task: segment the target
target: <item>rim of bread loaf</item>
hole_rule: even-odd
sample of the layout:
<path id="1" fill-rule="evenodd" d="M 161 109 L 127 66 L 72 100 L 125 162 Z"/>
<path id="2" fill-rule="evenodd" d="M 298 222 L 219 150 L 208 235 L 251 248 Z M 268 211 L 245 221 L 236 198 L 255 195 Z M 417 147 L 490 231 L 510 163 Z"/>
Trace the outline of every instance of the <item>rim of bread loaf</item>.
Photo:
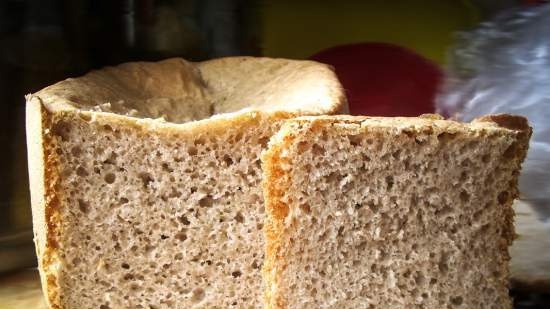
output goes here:
<path id="1" fill-rule="evenodd" d="M 93 71 L 83 76 L 64 80 L 26 97 L 28 102 L 38 101 L 47 111 L 56 113 L 77 112 L 87 118 L 107 118 L 111 121 L 130 123 L 155 129 L 167 128 L 198 127 L 209 126 L 209 122 L 224 121 L 258 113 L 279 115 L 285 118 L 295 115 L 315 115 L 330 114 L 347 111 L 347 104 L 344 92 L 331 66 L 311 61 L 256 57 L 227 57 L 201 62 L 189 62 L 181 58 L 172 58 L 156 62 L 130 62 Z"/>
<path id="2" fill-rule="evenodd" d="M 290 123 L 298 123 L 302 122 L 319 123 L 345 124 L 365 126 L 376 126 L 391 127 L 399 130 L 414 127 L 420 127 L 433 126 L 434 128 L 447 129 L 465 130 L 479 128 L 492 128 L 523 132 L 528 134 L 532 134 L 532 129 L 529 125 L 527 118 L 518 115 L 506 114 L 495 114 L 479 117 L 469 122 L 461 122 L 450 119 L 446 119 L 442 116 L 437 114 L 423 114 L 416 117 L 392 117 L 370 116 L 336 115 L 306 116 L 300 116 L 287 121 Z M 285 131 L 283 127 L 280 131 Z"/>

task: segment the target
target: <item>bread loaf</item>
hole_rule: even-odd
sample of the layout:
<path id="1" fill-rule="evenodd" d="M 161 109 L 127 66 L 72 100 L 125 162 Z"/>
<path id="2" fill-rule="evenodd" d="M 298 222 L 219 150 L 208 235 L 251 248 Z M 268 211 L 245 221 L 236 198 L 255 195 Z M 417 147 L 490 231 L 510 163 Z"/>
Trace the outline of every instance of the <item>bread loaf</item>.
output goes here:
<path id="1" fill-rule="evenodd" d="M 36 248 L 46 300 L 51 308 L 75 309 L 160 308 L 262 308 L 262 282 L 264 205 L 261 187 L 260 152 L 284 119 L 295 116 L 338 113 L 346 108 L 343 91 L 331 69 L 319 63 L 278 59 L 236 57 L 197 63 L 174 59 L 153 63 L 129 63 L 92 72 L 80 78 L 68 79 L 27 97 L 27 128 L 29 167 Z"/>
<path id="2" fill-rule="evenodd" d="M 442 120 L 435 116 L 419 118 L 377 118 L 344 116 L 304 117 L 288 121 L 271 140 L 262 160 L 265 176 L 263 183 L 267 216 L 265 228 L 267 252 L 264 265 L 266 308 L 489 308 L 500 309 L 513 307 L 508 292 L 508 249 L 514 237 L 512 201 L 517 197 L 517 177 L 527 150 L 531 130 L 524 118 L 505 115 L 483 117 L 468 124 Z"/>

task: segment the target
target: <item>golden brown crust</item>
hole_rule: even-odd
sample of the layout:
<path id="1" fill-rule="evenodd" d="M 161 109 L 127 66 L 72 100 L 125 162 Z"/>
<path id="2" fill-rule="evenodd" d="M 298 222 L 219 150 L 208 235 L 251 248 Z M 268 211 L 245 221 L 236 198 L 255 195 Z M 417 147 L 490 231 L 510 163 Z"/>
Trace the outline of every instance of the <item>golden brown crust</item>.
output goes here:
<path id="1" fill-rule="evenodd" d="M 289 210 L 288 206 L 281 199 L 290 182 L 284 171 L 280 169 L 280 153 L 287 143 L 291 142 L 292 135 L 288 135 L 283 137 L 283 143 L 277 143 L 264 152 L 262 159 L 262 169 L 264 172 L 264 179 L 262 183 L 265 201 L 265 209 L 268 214 L 264 227 L 264 235 L 266 242 L 266 252 L 262 271 L 266 285 L 265 297 L 265 305 L 267 309 L 285 308 L 284 298 L 280 297 L 283 293 L 272 291 L 279 279 L 281 271 L 275 267 L 285 263 L 279 260 L 278 253 L 282 244 L 281 237 L 283 226 L 283 220 L 287 215 Z M 279 139 L 280 134 L 272 138 L 272 141 Z"/>
<path id="2" fill-rule="evenodd" d="M 56 237 L 58 233 L 59 221 L 58 217 L 59 209 L 59 196 L 56 189 L 58 184 L 59 174 L 57 157 L 55 153 L 55 143 L 52 138 L 51 130 L 52 126 L 52 119 L 51 115 L 37 98 L 29 97 L 27 107 L 27 123 L 29 158 L 29 171 L 31 184 L 31 195 L 36 248 L 43 289 L 47 304 L 52 308 L 61 308 L 58 288 L 57 255 L 55 250 L 58 246 Z"/>

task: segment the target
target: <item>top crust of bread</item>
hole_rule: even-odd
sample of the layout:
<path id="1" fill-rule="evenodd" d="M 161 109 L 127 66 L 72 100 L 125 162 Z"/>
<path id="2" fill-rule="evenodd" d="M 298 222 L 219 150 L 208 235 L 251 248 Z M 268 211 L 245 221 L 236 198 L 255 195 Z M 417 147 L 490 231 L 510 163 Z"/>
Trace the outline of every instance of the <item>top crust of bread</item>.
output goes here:
<path id="1" fill-rule="evenodd" d="M 260 116 L 280 121 L 284 119 L 300 115 L 332 114 L 347 111 L 347 105 L 344 93 L 336 76 L 330 67 L 316 62 L 279 59 L 244 57 L 232 57 L 197 63 L 193 63 L 177 58 L 156 62 L 144 62 L 128 63 L 95 71 L 78 78 L 70 78 L 27 96 L 27 138 L 35 239 L 43 289 L 50 308 L 60 308 L 59 293 L 56 283 L 57 262 L 56 253 L 56 226 L 59 219 L 55 214 L 59 206 L 58 193 L 59 173 L 50 132 L 56 119 L 62 119 L 66 115 L 79 116 L 87 120 L 126 125 L 144 131 L 154 131 L 157 135 L 177 133 L 181 136 L 190 136 L 204 131 L 219 132 L 237 123 L 249 121 Z"/>
<path id="2" fill-rule="evenodd" d="M 281 111 L 291 113 L 317 115 L 347 110 L 344 92 L 335 74 L 329 66 L 311 61 L 245 57 L 230 57 L 196 63 L 188 62 L 180 58 L 173 58 L 158 62 L 143 62 L 127 63 L 91 72 L 81 77 L 67 79 L 33 94 L 30 98 L 37 97 L 49 111 L 74 110 L 105 112 L 140 118 L 163 119 L 168 122 L 182 123 L 209 118 L 214 115 L 250 111 L 273 112 Z"/>

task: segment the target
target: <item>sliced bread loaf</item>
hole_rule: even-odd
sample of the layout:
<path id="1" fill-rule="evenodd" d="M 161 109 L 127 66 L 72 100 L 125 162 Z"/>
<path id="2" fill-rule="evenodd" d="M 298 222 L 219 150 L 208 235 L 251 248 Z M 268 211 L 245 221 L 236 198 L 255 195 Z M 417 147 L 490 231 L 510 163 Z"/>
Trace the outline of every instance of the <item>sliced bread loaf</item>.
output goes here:
<path id="1" fill-rule="evenodd" d="M 27 97 L 27 136 L 35 241 L 46 300 L 51 308 L 98 309 L 133 308 L 262 308 L 262 282 L 264 205 L 261 188 L 260 153 L 273 133 L 277 131 L 283 120 L 293 116 L 338 113 L 346 108 L 344 94 L 334 74 L 327 66 L 309 61 L 238 57 L 195 63 L 172 59 L 156 63 L 131 63 L 103 69 L 79 78 L 66 80 Z"/>
<path id="2" fill-rule="evenodd" d="M 483 117 L 468 124 L 441 120 L 435 116 L 420 118 L 377 118 L 342 116 L 308 117 L 289 120 L 271 140 L 262 160 L 265 177 L 263 182 L 267 216 L 265 228 L 267 249 L 264 270 L 267 288 L 265 294 L 268 308 L 512 308 L 508 291 L 508 249 L 514 237 L 512 201 L 517 197 L 517 176 L 526 153 L 531 130 L 524 118 L 505 115 Z"/>

